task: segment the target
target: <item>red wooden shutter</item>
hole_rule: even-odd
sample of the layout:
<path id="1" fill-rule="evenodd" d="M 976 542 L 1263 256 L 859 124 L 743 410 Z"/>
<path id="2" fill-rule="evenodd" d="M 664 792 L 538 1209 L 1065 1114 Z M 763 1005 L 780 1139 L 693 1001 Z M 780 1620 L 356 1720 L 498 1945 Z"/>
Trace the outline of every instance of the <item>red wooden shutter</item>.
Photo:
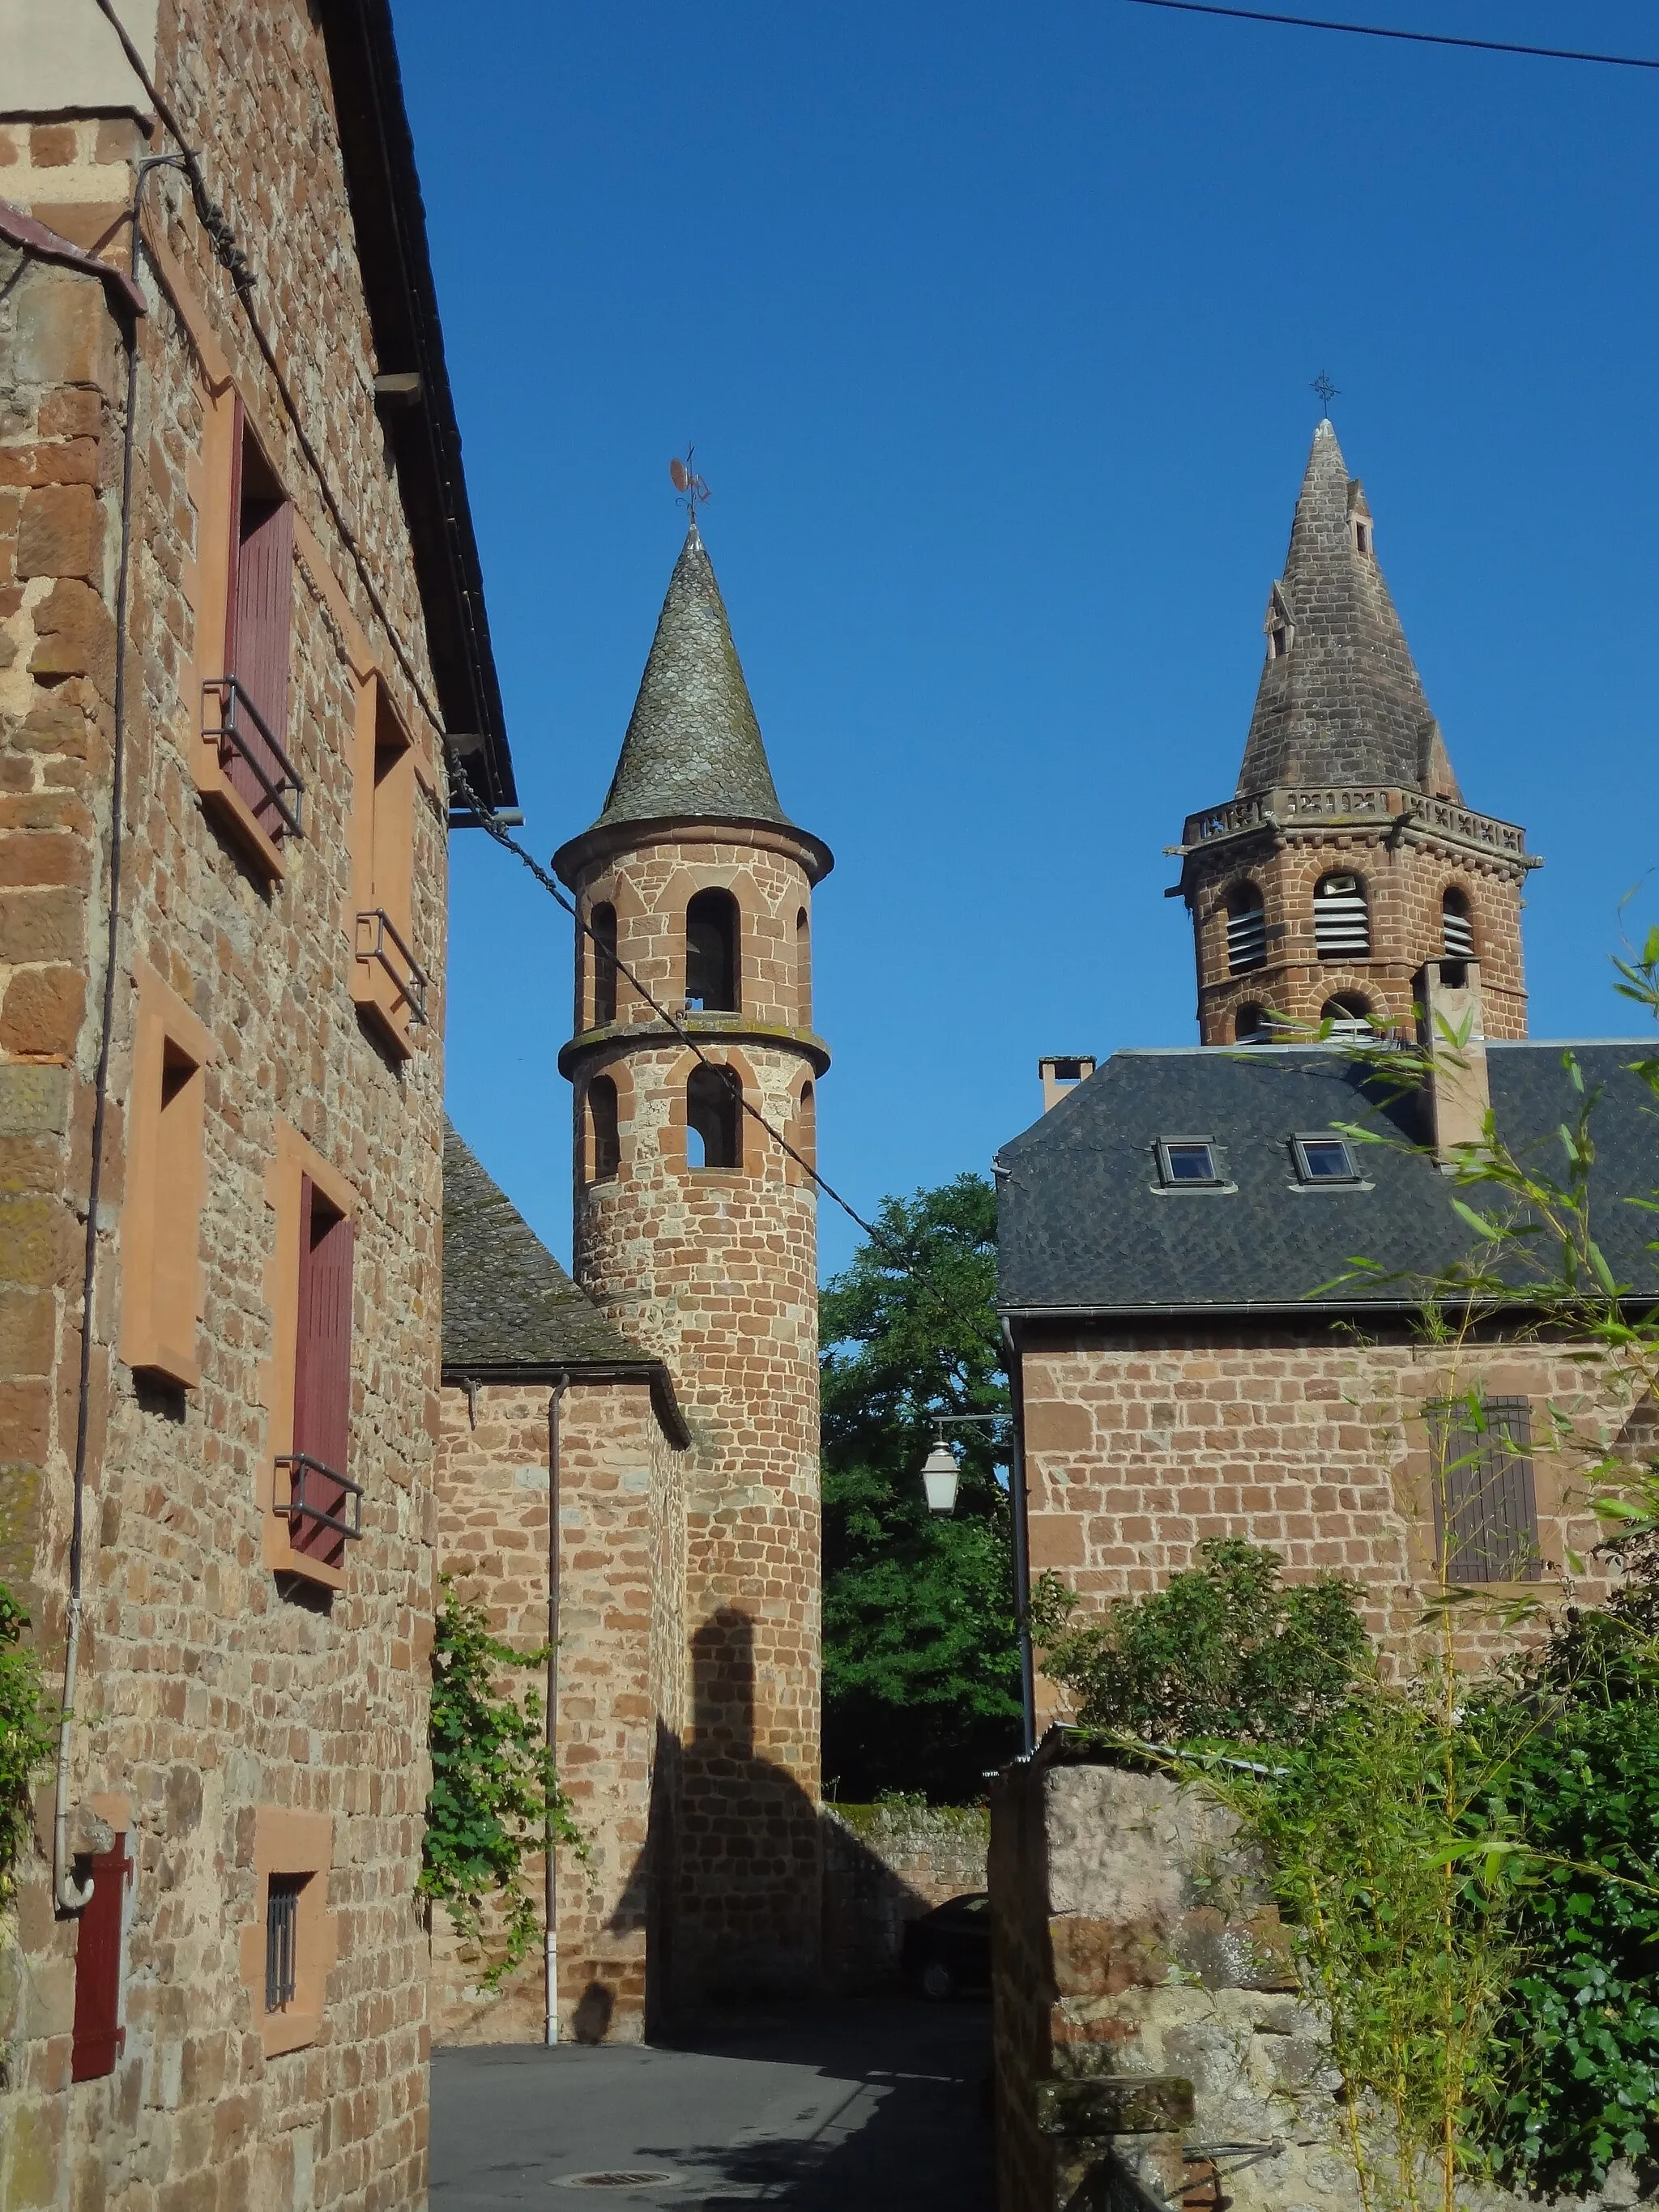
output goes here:
<path id="1" fill-rule="evenodd" d="M 1457 1585 L 1535 1579 L 1540 1572 L 1539 1536 L 1531 1449 L 1529 1401 L 1521 1398 L 1486 1398 L 1478 1420 L 1466 1404 L 1458 1404 L 1440 1415 L 1439 1447 L 1443 1478 L 1437 1484 L 1437 1527 L 1447 1579 Z"/>
<path id="2" fill-rule="evenodd" d="M 233 429 L 228 501 L 229 532 L 224 652 L 224 672 L 234 672 L 236 665 L 241 515 L 243 492 L 243 458 L 246 434 L 245 414 L 240 397 L 233 398 Z"/>
<path id="3" fill-rule="evenodd" d="M 77 2082 L 112 2074 L 125 2045 L 125 2031 L 119 2022 L 123 1936 L 126 1887 L 132 1871 L 124 1833 L 117 1837 L 111 1850 L 92 1856 L 93 1893 L 80 1917 L 76 1945 L 71 2078 Z"/>
<path id="4" fill-rule="evenodd" d="M 295 1475 L 307 1504 L 337 1518 L 349 1519 L 349 1496 L 340 1479 L 346 1475 L 350 1413 L 353 1231 L 351 1223 L 333 1208 L 308 1177 L 301 1180 L 300 1277 L 293 1449 L 319 1464 Z M 346 1540 L 343 1531 L 303 1514 L 289 1518 L 291 1548 L 337 1567 L 343 1563 Z"/>
<path id="5" fill-rule="evenodd" d="M 262 495 L 250 482 L 246 463 L 240 460 L 234 591 L 234 656 L 230 667 L 277 745 L 286 750 L 295 516 L 291 502 L 279 495 Z M 231 782 L 252 809 L 261 827 L 275 837 L 283 834 L 283 820 L 247 760 L 233 747 L 226 769 Z M 251 716 L 241 715 L 237 726 L 246 746 L 272 784 L 283 780 L 281 766 Z"/>

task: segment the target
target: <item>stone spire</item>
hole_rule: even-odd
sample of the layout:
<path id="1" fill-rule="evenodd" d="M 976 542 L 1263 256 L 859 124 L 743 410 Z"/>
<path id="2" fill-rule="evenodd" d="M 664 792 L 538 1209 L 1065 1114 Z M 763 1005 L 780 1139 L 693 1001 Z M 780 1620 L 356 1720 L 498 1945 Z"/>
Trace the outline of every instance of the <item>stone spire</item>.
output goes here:
<path id="1" fill-rule="evenodd" d="M 610 791 L 596 828 L 665 817 L 713 818 L 789 825 L 778 799 L 760 730 L 709 556 L 693 520 L 673 571 Z"/>
<path id="2" fill-rule="evenodd" d="M 1371 519 L 1361 483 L 1349 475 L 1331 422 L 1324 419 L 1316 428 L 1297 507 L 1284 574 L 1273 586 L 1266 625 L 1269 642 L 1237 787 L 1240 797 L 1285 787 L 1370 784 L 1458 799 L 1461 794 L 1373 548 Z"/>

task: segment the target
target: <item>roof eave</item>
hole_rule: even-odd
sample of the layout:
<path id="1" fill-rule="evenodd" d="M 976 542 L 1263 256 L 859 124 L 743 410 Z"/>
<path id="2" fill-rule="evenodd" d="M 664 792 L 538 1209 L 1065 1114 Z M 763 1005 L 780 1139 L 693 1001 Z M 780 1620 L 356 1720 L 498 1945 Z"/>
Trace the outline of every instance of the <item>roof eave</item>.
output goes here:
<path id="1" fill-rule="evenodd" d="M 562 1360 L 486 1361 L 443 1361 L 440 1375 L 443 1387 L 465 1389 L 468 1384 L 556 1388 L 561 1382 L 617 1382 L 649 1384 L 654 1412 L 671 1443 L 678 1449 L 689 1449 L 692 1438 L 680 1408 L 672 1376 L 665 1363 L 648 1360 L 629 1361 L 573 1358 Z"/>

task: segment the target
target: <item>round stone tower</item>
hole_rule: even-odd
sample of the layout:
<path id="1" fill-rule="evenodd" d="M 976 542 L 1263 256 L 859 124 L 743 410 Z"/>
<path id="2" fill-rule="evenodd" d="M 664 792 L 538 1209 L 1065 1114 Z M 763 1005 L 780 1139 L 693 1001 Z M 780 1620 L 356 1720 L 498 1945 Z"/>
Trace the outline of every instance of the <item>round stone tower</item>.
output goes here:
<path id="1" fill-rule="evenodd" d="M 1349 477 L 1330 422 L 1318 425 L 1297 504 L 1284 574 L 1272 586 L 1265 623 L 1266 658 L 1236 796 L 1187 818 L 1181 846 L 1182 895 L 1194 921 L 1200 1042 L 1216 1045 L 1267 1041 L 1275 1019 L 1301 1027 L 1329 1020 L 1338 1033 L 1409 1028 L 1426 961 L 1478 962 L 1486 1036 L 1518 1039 L 1528 1033 L 1520 914 L 1529 857 L 1522 830 L 1466 806 L 1376 557 L 1373 519 L 1360 482 Z"/>
<path id="2" fill-rule="evenodd" d="M 817 1972 L 820 1565 L 816 1188 L 748 1109 L 754 1107 L 809 1161 L 814 1158 L 815 1087 L 830 1059 L 811 1026 L 811 893 L 832 866 L 830 850 L 783 813 L 710 561 L 694 520 L 672 574 L 611 790 L 598 821 L 554 858 L 593 935 L 578 933 L 574 1034 L 560 1058 L 575 1094 L 574 1274 L 585 1291 L 638 1343 L 669 1364 L 694 1442 L 684 1470 L 684 1540 L 678 1510 L 665 1516 L 660 1574 L 683 1579 L 681 1741 L 659 1746 L 653 1790 L 653 1871 L 675 2002 L 727 1990 L 810 1986 Z M 641 1000 L 624 966 L 697 1043 L 692 1052 Z"/>

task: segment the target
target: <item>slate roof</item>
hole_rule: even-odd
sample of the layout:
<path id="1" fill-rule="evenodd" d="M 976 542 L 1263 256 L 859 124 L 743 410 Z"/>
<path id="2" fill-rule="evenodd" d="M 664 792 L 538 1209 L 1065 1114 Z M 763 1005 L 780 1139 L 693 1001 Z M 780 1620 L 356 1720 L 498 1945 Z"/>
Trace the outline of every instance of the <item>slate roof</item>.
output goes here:
<path id="1" fill-rule="evenodd" d="M 790 825 L 778 799 L 760 730 L 711 562 L 694 520 L 673 570 L 615 774 L 597 827 L 669 817 L 714 817 Z"/>
<path id="2" fill-rule="evenodd" d="M 1294 628 L 1288 653 L 1265 659 L 1237 787 L 1240 797 L 1285 787 L 1366 782 L 1460 799 L 1461 796 L 1380 566 L 1374 556 L 1357 550 L 1352 517 L 1369 514 L 1361 485 L 1349 476 L 1332 425 L 1327 419 L 1316 428 L 1295 514 L 1285 570 L 1276 587 Z"/>
<path id="3" fill-rule="evenodd" d="M 1253 1309 L 1376 1310 L 1417 1304 L 1409 1284 L 1361 1285 L 1315 1302 L 1307 1294 L 1340 1274 L 1356 1255 L 1419 1278 L 1431 1276 L 1468 1250 L 1471 1236 L 1452 1211 L 1453 1183 L 1423 1154 L 1359 1146 L 1357 1161 L 1371 1188 L 1302 1188 L 1296 1182 L 1289 1140 L 1342 1122 L 1370 1123 L 1414 1145 L 1427 1140 L 1419 1097 L 1388 1108 L 1339 1047 L 1120 1051 L 999 1155 L 999 1304 L 1009 1313 L 1235 1313 Z M 1659 1182 L 1659 1108 L 1629 1065 L 1644 1048 L 1634 1040 L 1574 1045 L 1587 1085 L 1604 1086 L 1593 1124 L 1598 1153 L 1591 1215 L 1615 1278 L 1644 1293 L 1659 1295 L 1659 1256 L 1644 1248 L 1659 1224 L 1626 1196 L 1650 1196 Z M 1517 1153 L 1536 1143 L 1560 1165 L 1557 1125 L 1574 1119 L 1575 1101 L 1559 1042 L 1487 1044 L 1494 1115 Z M 1153 1159 L 1158 1138 L 1206 1136 L 1221 1146 L 1236 1194 L 1160 1191 Z"/>
<path id="4" fill-rule="evenodd" d="M 578 1287 L 478 1161 L 447 1120 L 444 1137 L 444 1208 L 442 1366 L 447 1377 L 517 1366 L 537 1369 L 587 1364 L 637 1368 L 646 1374 L 661 1365 L 633 1346 Z"/>

